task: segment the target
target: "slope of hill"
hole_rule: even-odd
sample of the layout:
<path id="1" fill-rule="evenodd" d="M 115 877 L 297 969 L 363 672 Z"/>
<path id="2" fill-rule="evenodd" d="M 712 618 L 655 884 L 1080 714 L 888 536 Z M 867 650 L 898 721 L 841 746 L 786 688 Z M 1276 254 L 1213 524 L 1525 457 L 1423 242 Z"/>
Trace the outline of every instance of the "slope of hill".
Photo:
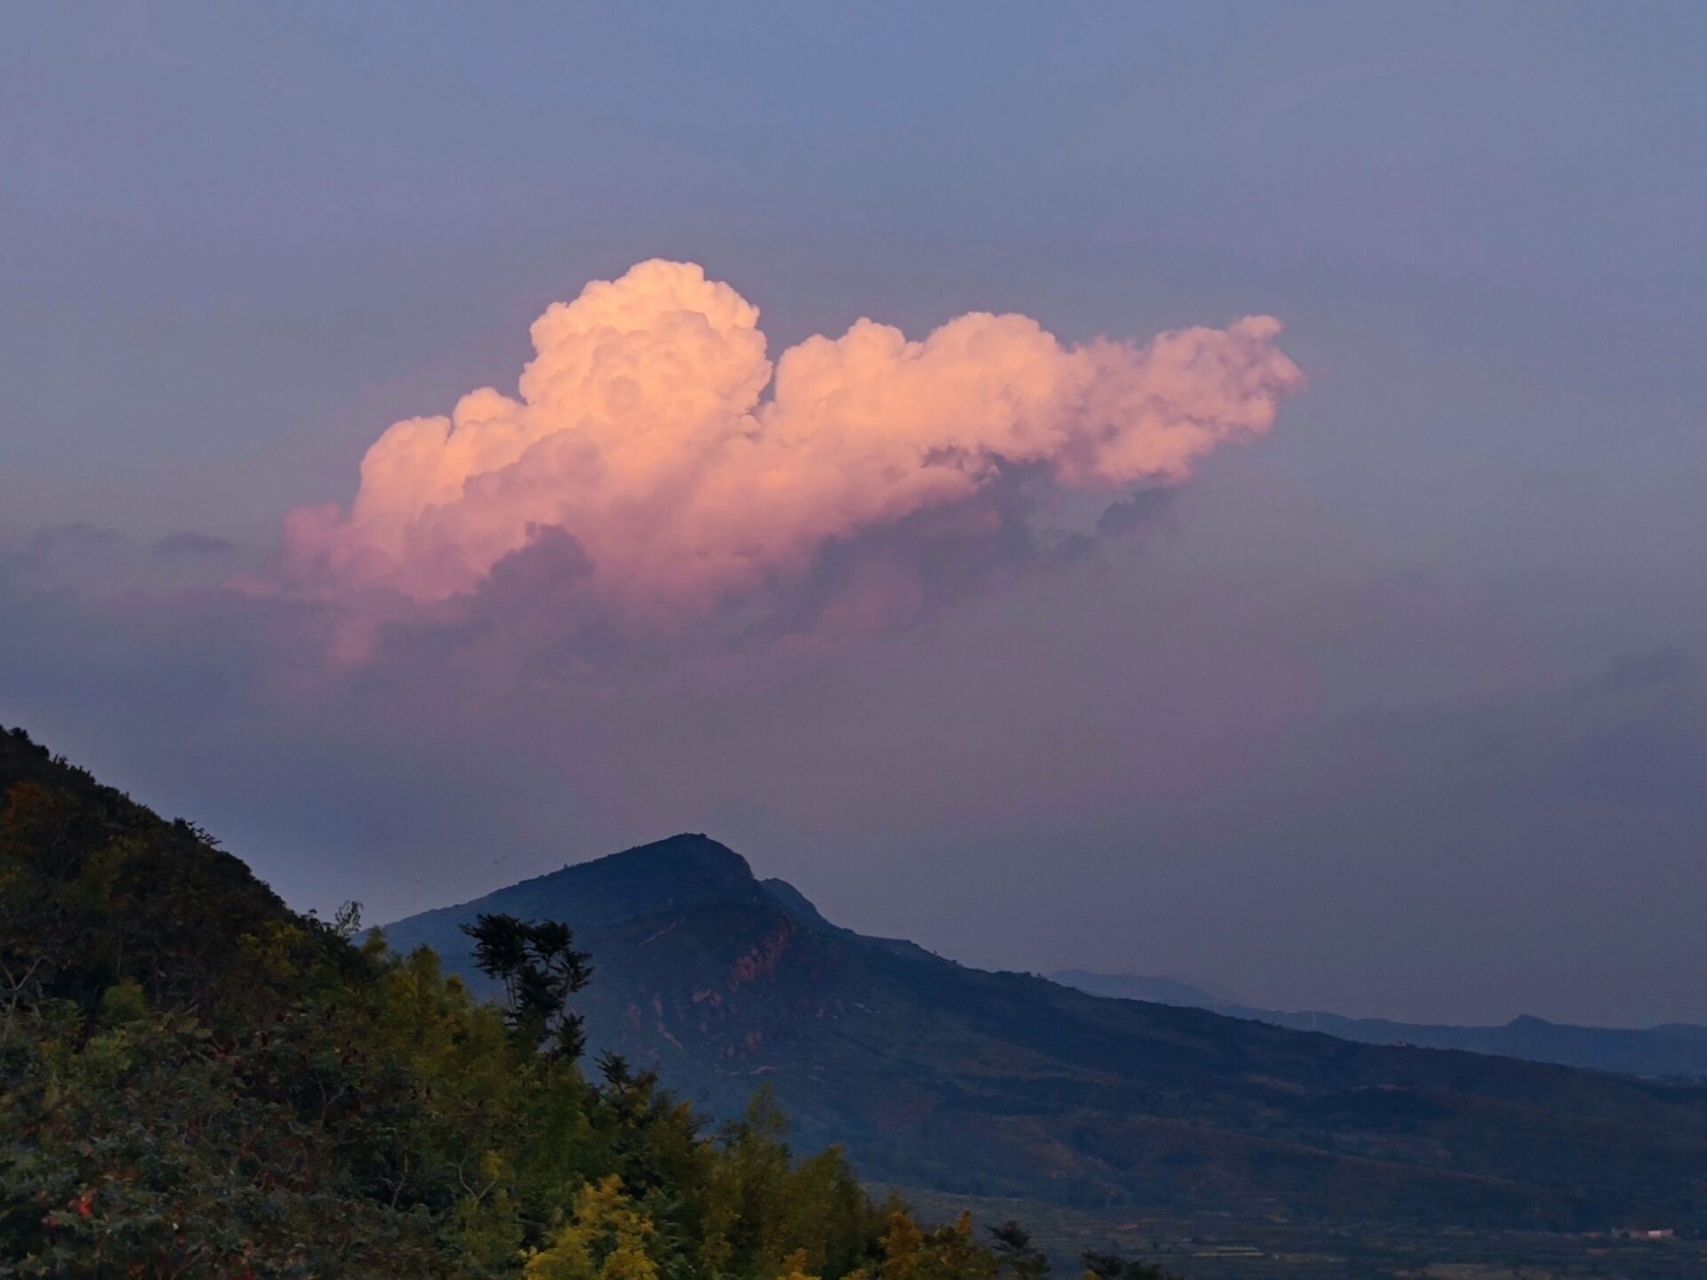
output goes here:
<path id="1" fill-rule="evenodd" d="M 1229 998 L 1215 994 L 1201 987 L 1163 976 L 1099 972 L 1070 968 L 1047 975 L 1051 980 L 1093 995 L 1207 1009 L 1220 1012 L 1233 1003 Z"/>
<path id="2" fill-rule="evenodd" d="M 1592 1027 L 1555 1023 L 1526 1015 L 1500 1026 L 1470 1026 L 1408 1023 L 1378 1018 L 1355 1018 L 1319 1011 L 1279 1011 L 1244 1005 L 1167 978 L 1067 970 L 1051 974 L 1053 980 L 1094 995 L 1206 1009 L 1233 1017 L 1323 1033 L 1363 1043 L 1460 1050 L 1660 1079 L 1707 1081 L 1707 1027 L 1672 1023 L 1648 1029 Z"/>
<path id="3" fill-rule="evenodd" d="M 16 732 L 0 729 L 0 1277 L 52 1280 L 121 1276 L 211 1280 L 362 1276 L 363 1280 L 542 1280 L 547 1277 L 771 1280 L 789 1275 L 858 1280 L 884 1275 L 995 1277 L 999 1259 L 976 1240 L 970 1220 L 925 1230 L 900 1206 L 871 1201 L 837 1152 L 796 1160 L 780 1138 L 780 1115 L 764 1105 L 718 1134 L 649 1079 L 614 1070 L 591 1079 L 528 1022 L 479 1003 L 425 951 L 405 959 L 351 942 L 348 914 L 329 924 L 298 915 L 191 823 L 166 821 Z M 603 887 L 618 915 L 678 885 L 700 894 L 722 875 L 721 860 L 686 857 Z"/>
<path id="4" fill-rule="evenodd" d="M 590 1044 L 660 1067 L 666 1080 L 716 1113 L 732 1114 L 759 1083 L 770 1083 L 811 1142 L 844 1142 L 869 1178 L 973 1194 L 1043 1197 L 1078 1204 L 1203 1208 L 1308 1219 L 1584 1229 L 1631 1224 L 1707 1228 L 1707 1092 L 1469 1053 L 1361 1044 L 1191 1009 L 1093 997 L 1035 976 L 969 970 L 906 942 L 865 937 L 829 923 L 791 886 L 756 880 L 742 857 L 704 836 L 686 835 L 579 865 L 387 927 L 393 947 L 433 946 L 453 969 L 472 975 L 468 946 L 457 926 L 485 910 L 567 921 L 594 958 L 597 976 L 585 996 Z"/>

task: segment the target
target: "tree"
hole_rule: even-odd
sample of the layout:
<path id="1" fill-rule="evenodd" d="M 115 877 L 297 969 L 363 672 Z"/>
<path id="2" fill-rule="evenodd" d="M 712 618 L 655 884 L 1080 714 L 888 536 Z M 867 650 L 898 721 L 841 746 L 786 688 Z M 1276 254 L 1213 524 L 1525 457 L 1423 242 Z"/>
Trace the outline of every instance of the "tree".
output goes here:
<path id="1" fill-rule="evenodd" d="M 525 1280 L 656 1280 L 658 1269 L 648 1247 L 655 1233 L 654 1223 L 624 1192 L 620 1180 L 615 1174 L 585 1185 L 577 1196 L 572 1220 L 557 1232 L 548 1247 L 531 1255 L 524 1269 Z"/>
<path id="2" fill-rule="evenodd" d="M 993 1249 L 1002 1267 L 1017 1280 L 1040 1280 L 1049 1274 L 1051 1268 L 1048 1258 L 1034 1246 L 1029 1232 L 1017 1221 L 1010 1220 L 999 1226 L 989 1228 L 993 1241 Z"/>
<path id="3" fill-rule="evenodd" d="M 902 1208 L 890 1215 L 888 1231 L 884 1239 L 881 1280 L 995 1280 L 998 1268 L 996 1256 L 976 1243 L 970 1214 L 963 1213 L 953 1223 L 926 1231 Z"/>
<path id="4" fill-rule="evenodd" d="M 1166 1280 L 1173 1280 L 1159 1266 L 1125 1258 L 1117 1254 L 1088 1251 L 1082 1255 L 1086 1280 Z"/>
<path id="5" fill-rule="evenodd" d="M 558 921 L 528 923 L 506 914 L 481 914 L 473 925 L 464 925 L 461 930 L 475 941 L 475 962 L 482 972 L 504 984 L 507 1020 L 513 1032 L 529 1046 L 557 1060 L 572 1061 L 581 1055 L 585 1044 L 583 1018 L 567 1009 L 569 998 L 586 987 L 593 973 L 586 954 L 573 949 L 573 931 Z"/>

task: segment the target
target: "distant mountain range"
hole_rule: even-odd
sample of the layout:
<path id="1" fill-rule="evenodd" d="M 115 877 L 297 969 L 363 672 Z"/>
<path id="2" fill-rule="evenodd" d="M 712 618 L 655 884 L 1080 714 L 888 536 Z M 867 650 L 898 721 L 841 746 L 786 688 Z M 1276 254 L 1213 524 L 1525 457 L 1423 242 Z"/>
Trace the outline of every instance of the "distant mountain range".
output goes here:
<path id="1" fill-rule="evenodd" d="M 529 880 L 468 903 L 414 916 L 385 928 L 393 947 L 431 946 L 479 987 L 461 925 L 483 911 L 566 921 L 593 957 L 595 978 L 581 999 L 593 1053 L 613 1051 L 660 1070 L 666 1085 L 721 1115 L 735 1115 L 758 1085 L 771 1084 L 808 1145 L 841 1141 L 872 1180 L 972 1194 L 1024 1196 L 1082 1205 L 1227 1211 L 1299 1221 L 1588 1229 L 1621 1226 L 1707 1228 L 1707 1090 L 1474 1053 L 1360 1043 L 1191 1008 L 1095 996 L 1033 975 L 983 972 L 955 964 L 906 941 L 862 936 L 828 922 L 792 885 L 756 879 L 741 856 L 703 835 L 684 835 Z"/>
<path id="2" fill-rule="evenodd" d="M 1355 1018 L 1319 1011 L 1279 1011 L 1247 1006 L 1171 978 L 1101 973 L 1072 969 L 1051 974 L 1052 980 L 1094 995 L 1206 1009 L 1229 1016 L 1300 1030 L 1315 1031 L 1362 1043 L 1460 1050 L 1661 1079 L 1707 1081 L 1707 1027 L 1690 1024 L 1666 1024 L 1647 1029 L 1607 1028 L 1560 1024 L 1525 1015 L 1499 1026 L 1469 1026 L 1407 1023 L 1377 1018 Z"/>

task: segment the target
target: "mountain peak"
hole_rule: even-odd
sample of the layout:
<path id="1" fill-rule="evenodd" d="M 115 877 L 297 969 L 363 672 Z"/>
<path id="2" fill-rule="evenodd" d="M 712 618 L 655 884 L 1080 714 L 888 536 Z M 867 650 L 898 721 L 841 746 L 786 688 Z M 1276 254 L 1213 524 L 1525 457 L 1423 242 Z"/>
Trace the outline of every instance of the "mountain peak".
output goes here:
<path id="1" fill-rule="evenodd" d="M 582 863 L 578 863 L 502 888 L 474 901 L 413 916 L 386 926 L 394 945 L 410 946 L 428 942 L 443 955 L 459 954 L 461 942 L 450 922 L 481 912 L 502 912 L 526 919 L 558 919 L 577 929 L 606 922 L 719 903 L 775 903 L 740 854 L 702 833 L 682 833 Z"/>
<path id="2" fill-rule="evenodd" d="M 581 899 L 601 902 L 612 911 L 636 914 L 727 901 L 770 901 L 742 855 L 702 833 L 683 833 L 565 868 L 543 881 L 559 894 L 567 894 L 554 905 Z"/>
<path id="3" fill-rule="evenodd" d="M 587 868 L 599 867 L 611 872 L 616 872 L 721 877 L 742 881 L 755 880 L 750 866 L 744 857 L 720 842 L 702 833 L 680 833 L 664 839 L 633 847 L 580 865 Z"/>

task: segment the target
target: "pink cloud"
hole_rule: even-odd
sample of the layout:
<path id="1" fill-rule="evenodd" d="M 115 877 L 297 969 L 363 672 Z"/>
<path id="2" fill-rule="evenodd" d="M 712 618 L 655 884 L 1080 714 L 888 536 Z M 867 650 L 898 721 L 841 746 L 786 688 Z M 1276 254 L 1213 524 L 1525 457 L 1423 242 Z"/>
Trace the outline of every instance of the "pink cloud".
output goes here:
<path id="1" fill-rule="evenodd" d="M 381 596 L 426 606 L 482 590 L 500 566 L 553 530 L 573 540 L 583 571 L 553 575 L 540 590 L 564 594 L 563 607 L 621 633 L 670 633 L 745 601 L 773 598 L 808 579 L 828 548 L 927 520 L 961 538 L 999 534 L 995 496 L 1006 478 L 1023 473 L 1046 502 L 1082 494 L 1113 508 L 1136 490 L 1179 486 L 1215 447 L 1269 431 L 1281 399 L 1302 387 L 1303 375 L 1276 344 L 1281 325 L 1267 316 L 1162 334 L 1145 344 L 1105 339 L 1067 347 L 1026 316 L 969 313 L 912 342 L 899 329 L 862 319 L 840 338 L 812 337 L 769 361 L 756 307 L 694 264 L 651 260 L 551 307 L 531 326 L 534 351 L 514 397 L 486 387 L 465 395 L 448 415 L 398 421 L 366 453 L 353 506 L 298 509 L 286 522 L 286 565 L 294 588 L 333 601 Z M 866 618 L 877 608 L 870 581 L 840 610 Z M 911 590 L 889 563 L 882 595 L 905 601 Z"/>

